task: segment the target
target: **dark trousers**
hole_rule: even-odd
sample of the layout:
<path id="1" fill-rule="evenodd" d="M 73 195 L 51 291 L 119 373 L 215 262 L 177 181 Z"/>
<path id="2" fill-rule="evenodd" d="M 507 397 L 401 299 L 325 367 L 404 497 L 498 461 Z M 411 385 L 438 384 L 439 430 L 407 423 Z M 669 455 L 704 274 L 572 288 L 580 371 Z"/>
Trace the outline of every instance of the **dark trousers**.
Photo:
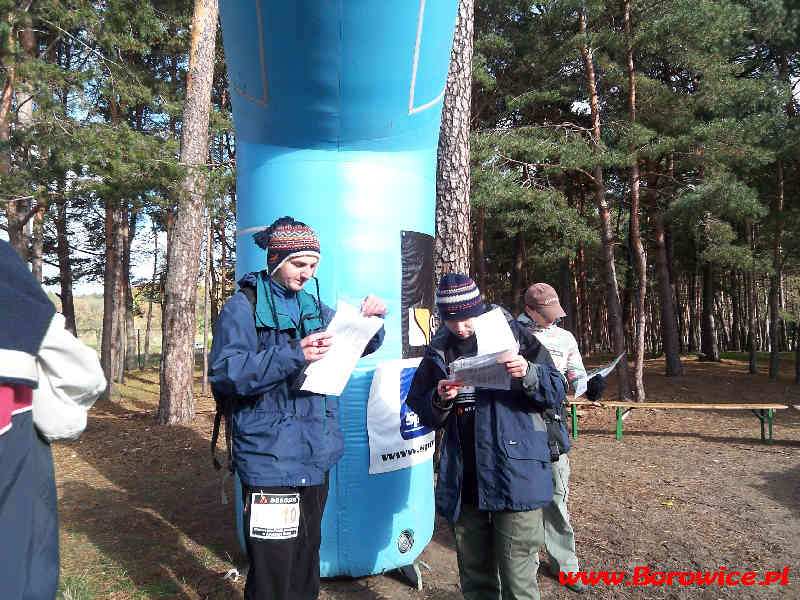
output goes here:
<path id="1" fill-rule="evenodd" d="M 320 591 L 319 549 L 321 541 L 321 522 L 328 493 L 328 476 L 322 485 L 303 487 L 276 487 L 254 488 L 243 486 L 243 499 L 245 503 L 243 517 L 245 543 L 250 564 L 244 594 L 245 600 L 317 600 Z M 255 492 L 286 494 L 299 493 L 300 517 L 297 536 L 289 539 L 269 540 L 250 537 L 251 495 Z"/>

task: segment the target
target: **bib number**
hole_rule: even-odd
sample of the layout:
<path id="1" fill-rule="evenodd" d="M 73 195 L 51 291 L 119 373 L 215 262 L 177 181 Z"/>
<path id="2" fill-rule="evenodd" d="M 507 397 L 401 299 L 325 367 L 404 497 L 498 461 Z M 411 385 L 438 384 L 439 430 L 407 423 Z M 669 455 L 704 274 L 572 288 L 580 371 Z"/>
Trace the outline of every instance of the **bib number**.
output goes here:
<path id="1" fill-rule="evenodd" d="M 300 514 L 299 493 L 289 494 L 274 494 L 257 492 L 251 494 L 251 508 L 249 534 L 250 538 L 276 540 L 296 538 L 298 533 Z"/>

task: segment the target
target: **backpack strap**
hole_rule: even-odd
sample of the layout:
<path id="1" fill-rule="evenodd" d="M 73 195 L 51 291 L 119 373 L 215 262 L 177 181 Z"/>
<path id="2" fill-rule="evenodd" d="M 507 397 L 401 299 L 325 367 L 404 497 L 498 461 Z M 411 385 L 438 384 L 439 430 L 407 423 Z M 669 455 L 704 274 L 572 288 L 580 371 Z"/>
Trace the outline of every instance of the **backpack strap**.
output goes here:
<path id="1" fill-rule="evenodd" d="M 222 466 L 216 458 L 216 450 L 221 422 L 224 417 L 225 423 L 225 435 L 228 469 L 230 473 L 234 472 L 232 445 L 231 425 L 233 408 L 231 398 L 222 394 L 217 394 L 212 385 L 212 393 L 215 399 L 216 405 L 216 411 L 213 428 L 211 442 L 211 447 L 212 461 L 216 470 L 221 470 Z M 254 314 L 254 328 L 255 322 L 256 292 L 254 288 L 247 286 L 243 286 L 240 290 L 245 296 L 249 302 Z"/>

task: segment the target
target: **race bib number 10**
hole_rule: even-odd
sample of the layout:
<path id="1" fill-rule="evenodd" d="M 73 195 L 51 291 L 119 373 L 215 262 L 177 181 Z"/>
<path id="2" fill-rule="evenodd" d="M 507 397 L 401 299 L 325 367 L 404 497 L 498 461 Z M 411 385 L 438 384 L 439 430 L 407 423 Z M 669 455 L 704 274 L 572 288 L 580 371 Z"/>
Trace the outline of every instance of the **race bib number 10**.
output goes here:
<path id="1" fill-rule="evenodd" d="M 297 538 L 300 515 L 299 493 L 287 494 L 252 493 L 251 502 L 250 529 L 250 538 L 275 540 Z"/>

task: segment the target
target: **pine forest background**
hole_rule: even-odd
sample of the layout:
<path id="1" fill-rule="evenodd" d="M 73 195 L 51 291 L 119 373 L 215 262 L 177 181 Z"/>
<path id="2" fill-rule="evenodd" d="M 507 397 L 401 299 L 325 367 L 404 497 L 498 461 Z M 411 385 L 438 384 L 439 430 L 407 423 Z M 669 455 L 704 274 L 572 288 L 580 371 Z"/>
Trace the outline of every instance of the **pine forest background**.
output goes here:
<path id="1" fill-rule="evenodd" d="M 792 0 L 553 1 L 461 0 L 439 152 L 436 269 L 468 268 L 487 298 L 519 312 L 525 286 L 543 280 L 555 286 L 568 314 L 564 325 L 574 333 L 584 354 L 628 352 L 631 369 L 620 377 L 620 396 L 645 400 L 640 364 L 644 357 L 664 356 L 667 374 L 681 373 L 681 353 L 699 353 L 702 359 L 719 360 L 721 352 L 749 352 L 754 373 L 756 352 L 772 352 L 770 375 L 777 376 L 778 352 L 800 350 L 800 7 Z M 54 290 L 69 327 L 101 352 L 105 372 L 119 381 L 128 370 L 161 363 L 161 422 L 181 422 L 193 414 L 174 376 L 208 343 L 205 331 L 235 287 L 236 146 L 215 0 L 0 0 L 0 227 L 40 280 Z M 75 285 L 102 284 L 105 294 L 73 298 Z M 170 307 L 197 323 L 185 336 Z M 470 168 L 462 179 L 450 177 L 448 162 Z M 463 262 L 449 260 L 464 248 Z"/>

